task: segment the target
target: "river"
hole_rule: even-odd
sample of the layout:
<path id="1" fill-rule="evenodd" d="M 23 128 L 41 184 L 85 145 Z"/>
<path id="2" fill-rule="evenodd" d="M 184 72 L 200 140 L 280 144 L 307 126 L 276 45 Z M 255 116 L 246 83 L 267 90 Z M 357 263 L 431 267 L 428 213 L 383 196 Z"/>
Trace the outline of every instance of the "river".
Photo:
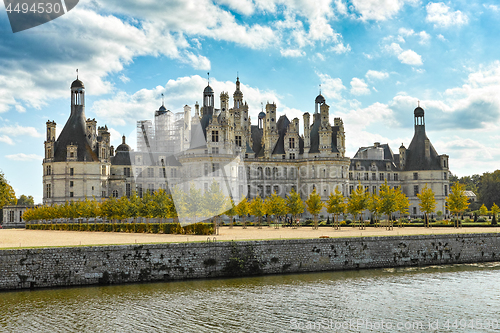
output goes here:
<path id="1" fill-rule="evenodd" d="M 5 332 L 229 332 L 465 332 L 489 332 L 498 331 L 500 319 L 500 263 L 487 263 L 393 269 L 381 269 L 270 276 L 230 279 L 196 280 L 177 282 L 37 290 L 0 293 L 0 331 Z"/>

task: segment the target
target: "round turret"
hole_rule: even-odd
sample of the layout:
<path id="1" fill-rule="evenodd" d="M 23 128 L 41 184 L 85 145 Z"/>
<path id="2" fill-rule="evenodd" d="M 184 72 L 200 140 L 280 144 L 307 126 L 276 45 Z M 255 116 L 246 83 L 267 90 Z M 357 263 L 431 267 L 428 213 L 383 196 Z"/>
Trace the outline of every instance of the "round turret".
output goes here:
<path id="1" fill-rule="evenodd" d="M 74 88 L 83 88 L 84 90 L 84 86 L 83 82 L 78 79 L 76 79 L 76 80 L 72 82 L 71 88 L 73 89 Z"/>
<path id="2" fill-rule="evenodd" d="M 211 93 L 213 94 L 214 92 L 212 88 L 212 87 L 209 86 L 211 85 L 206 85 L 208 86 L 204 89 L 204 93 Z"/>
<path id="3" fill-rule="evenodd" d="M 265 112 L 261 111 L 258 115 L 258 119 L 262 119 L 265 118 L 266 115 Z"/>
<path id="4" fill-rule="evenodd" d="M 419 106 L 414 110 L 414 115 L 415 117 L 419 117 L 424 116 L 424 109 Z"/>
<path id="5" fill-rule="evenodd" d="M 316 97 L 315 102 L 316 103 L 322 104 L 326 102 L 325 98 L 320 94 Z"/>

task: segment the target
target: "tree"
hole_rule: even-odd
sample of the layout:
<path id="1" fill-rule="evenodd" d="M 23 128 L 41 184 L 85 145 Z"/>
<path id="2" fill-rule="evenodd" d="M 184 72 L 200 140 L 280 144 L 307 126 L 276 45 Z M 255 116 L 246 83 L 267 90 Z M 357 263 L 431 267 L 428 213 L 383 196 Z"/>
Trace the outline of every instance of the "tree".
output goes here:
<path id="1" fill-rule="evenodd" d="M 236 207 L 232 198 L 230 198 L 229 208 L 224 214 L 230 218 L 230 228 L 234 227 L 233 226 L 233 218 L 236 214 Z"/>
<path id="2" fill-rule="evenodd" d="M 258 217 L 259 225 L 259 229 L 262 228 L 261 225 L 261 219 L 264 214 L 265 214 L 263 201 L 261 197 L 257 196 L 251 201 L 249 209 L 250 210 L 250 214 L 255 216 Z"/>
<path id="3" fill-rule="evenodd" d="M 379 194 L 381 201 L 381 213 L 385 214 L 387 217 L 386 225 L 386 229 L 390 230 L 393 228 L 391 218 L 393 213 L 398 210 L 397 201 L 397 195 L 396 190 L 387 185 L 387 179 L 380 188 Z"/>
<path id="4" fill-rule="evenodd" d="M 247 228 L 246 227 L 246 216 L 248 215 L 249 211 L 249 204 L 246 197 L 243 197 L 236 207 L 236 213 L 241 217 L 239 218 L 243 217 L 243 229 Z"/>
<path id="5" fill-rule="evenodd" d="M 481 177 L 479 182 L 478 191 L 478 200 L 482 203 L 487 207 L 491 207 L 494 202 L 500 202 L 500 170 L 497 170 L 492 173 L 484 173 Z"/>
<path id="6" fill-rule="evenodd" d="M 367 206 L 368 210 L 372 213 L 372 219 L 375 218 L 375 226 L 378 226 L 378 219 L 379 215 L 381 212 L 381 200 L 379 196 L 375 193 L 372 193 L 369 197 L 367 202 Z"/>
<path id="7" fill-rule="evenodd" d="M 320 195 L 316 193 L 316 189 L 314 188 L 308 199 L 306 201 L 307 209 L 314 217 L 314 225 L 313 229 L 318 229 L 318 226 L 317 217 L 324 205 L 323 204 L 321 200 L 321 196 Z"/>
<path id="8" fill-rule="evenodd" d="M 278 218 L 286 214 L 286 210 L 285 201 L 282 197 L 279 196 L 275 193 L 271 194 L 273 195 L 267 197 L 264 202 L 265 213 L 274 216 L 275 228 L 279 228 L 278 224 L 277 219 Z"/>
<path id="9" fill-rule="evenodd" d="M 218 217 L 225 212 L 229 208 L 229 204 L 228 200 L 222 191 L 218 182 L 213 181 L 210 186 L 208 190 L 203 194 L 201 203 L 203 208 L 204 215 L 213 218 L 214 224 L 214 233 L 218 234 Z M 192 200 L 190 197 L 188 201 Z M 191 196 L 191 190 L 190 193 Z"/>
<path id="10" fill-rule="evenodd" d="M 428 214 L 429 214 L 435 211 L 436 206 L 436 202 L 435 198 L 434 193 L 431 188 L 427 187 L 427 183 L 426 186 L 422 189 L 421 193 L 418 193 L 417 196 L 418 197 L 420 201 L 419 205 L 421 210 L 424 214 L 425 220 L 424 218 L 425 227 L 430 227 L 430 224 L 428 218 Z"/>
<path id="11" fill-rule="evenodd" d="M 402 216 L 408 214 L 409 212 L 410 203 L 408 198 L 402 191 L 400 186 L 395 189 L 396 191 L 396 209 L 399 213 L 399 227 L 403 227 L 402 222 Z"/>
<path id="12" fill-rule="evenodd" d="M 467 196 L 465 194 L 465 185 L 459 183 L 455 183 L 451 188 L 451 190 L 446 200 L 449 209 L 451 213 L 455 215 L 456 219 L 454 224 L 457 229 L 460 223 L 458 215 L 462 213 L 467 209 L 469 205 Z"/>
<path id="13" fill-rule="evenodd" d="M 361 215 L 363 210 L 367 208 L 368 202 L 368 194 L 364 191 L 362 186 L 359 184 L 354 192 L 353 191 L 348 199 L 347 208 L 347 212 L 353 215 L 354 220 L 357 221 L 358 215 Z M 361 224 L 360 222 L 359 227 L 360 229 L 364 229 L 364 222 Z"/>
<path id="14" fill-rule="evenodd" d="M 482 216 L 486 216 L 488 214 L 488 210 L 486 206 L 483 203 L 479 210 L 480 215 Z"/>
<path id="15" fill-rule="evenodd" d="M 493 217 L 492 221 L 492 225 L 496 225 L 497 220 L 497 216 L 500 210 L 499 206 L 494 203 L 493 204 L 491 210 Z"/>
<path id="16" fill-rule="evenodd" d="M 23 194 L 17 200 L 17 205 L 30 206 L 34 206 L 34 198 L 30 195 L 31 196 L 27 196 Z"/>
<path id="17" fill-rule="evenodd" d="M 287 213 L 291 214 L 293 220 L 292 224 L 294 222 L 297 215 L 303 213 L 305 207 L 303 202 L 299 195 L 292 186 L 292 190 L 290 192 L 286 197 L 285 201 L 287 209 Z"/>
<path id="18" fill-rule="evenodd" d="M 17 201 L 14 190 L 13 189 L 5 178 L 3 173 L 0 170 L 0 209 L 1 209 L 6 205 L 14 205 L 18 202 Z"/>
<path id="19" fill-rule="evenodd" d="M 325 206 L 326 206 L 327 212 L 334 215 L 334 220 L 333 227 L 336 229 L 340 229 L 339 216 L 340 214 L 344 214 L 346 210 L 345 198 L 338 188 L 335 188 L 335 192 L 330 194 Z"/>

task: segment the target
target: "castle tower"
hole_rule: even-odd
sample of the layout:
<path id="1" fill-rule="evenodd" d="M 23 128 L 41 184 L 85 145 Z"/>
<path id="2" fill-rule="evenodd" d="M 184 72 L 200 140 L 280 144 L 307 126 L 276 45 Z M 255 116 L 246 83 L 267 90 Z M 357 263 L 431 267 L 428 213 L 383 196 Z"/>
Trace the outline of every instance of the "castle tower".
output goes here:
<path id="1" fill-rule="evenodd" d="M 304 138 L 304 156 L 305 154 L 306 158 L 310 148 L 310 114 L 307 112 L 303 114 L 304 128 L 304 134 L 303 132 Z"/>
<path id="2" fill-rule="evenodd" d="M 237 77 L 236 84 L 236 89 L 234 93 L 233 94 L 234 108 L 236 109 L 240 108 L 243 104 L 243 94 L 240 89 L 240 84 L 239 77 Z"/>
<path id="3" fill-rule="evenodd" d="M 44 143 L 45 145 L 45 159 L 46 161 L 50 161 L 52 160 L 54 155 L 56 130 L 56 125 L 55 121 L 47 121 L 46 124 L 47 129 L 46 140 Z"/>

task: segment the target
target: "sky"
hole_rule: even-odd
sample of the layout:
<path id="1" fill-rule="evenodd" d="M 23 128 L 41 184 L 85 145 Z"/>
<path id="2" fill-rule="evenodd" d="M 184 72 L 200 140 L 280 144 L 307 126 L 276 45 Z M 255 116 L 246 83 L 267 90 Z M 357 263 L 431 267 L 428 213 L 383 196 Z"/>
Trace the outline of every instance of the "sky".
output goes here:
<path id="1" fill-rule="evenodd" d="M 55 120 L 59 134 L 70 114 L 70 86 L 78 71 L 86 89 L 86 116 L 97 120 L 99 126 L 108 125 L 115 148 L 121 141 L 121 135 L 126 135 L 131 146 L 135 146 L 134 132 L 137 120 L 150 119 L 162 103 L 162 93 L 166 108 L 177 113 L 186 105 L 201 103 L 208 72 L 216 95 L 216 107 L 220 106 L 219 95 L 224 90 L 232 97 L 237 75 L 254 125 L 263 103 L 276 102 L 279 115 L 286 114 L 290 120 L 298 116 L 302 128 L 302 113 L 314 113 L 314 101 L 320 90 L 330 108 L 330 118 L 341 117 L 345 124 L 347 156 L 353 157 L 359 147 L 371 145 L 375 142 L 388 143 L 396 154 L 402 142 L 407 148 L 413 136 L 413 112 L 419 103 L 424 108 L 427 134 L 438 153 L 450 155 L 450 169 L 453 174 L 464 176 L 495 171 L 500 165 L 500 36 L 500 5 L 495 1 L 462 0 L 443 2 L 411 0 L 174 0 L 163 1 L 138 0 L 81 0 L 75 8 L 55 20 L 22 32 L 12 33 L 5 9 L 0 7 L 0 168 L 18 195 L 33 195 L 36 203 L 42 200 L 42 167 L 46 122 Z"/>

